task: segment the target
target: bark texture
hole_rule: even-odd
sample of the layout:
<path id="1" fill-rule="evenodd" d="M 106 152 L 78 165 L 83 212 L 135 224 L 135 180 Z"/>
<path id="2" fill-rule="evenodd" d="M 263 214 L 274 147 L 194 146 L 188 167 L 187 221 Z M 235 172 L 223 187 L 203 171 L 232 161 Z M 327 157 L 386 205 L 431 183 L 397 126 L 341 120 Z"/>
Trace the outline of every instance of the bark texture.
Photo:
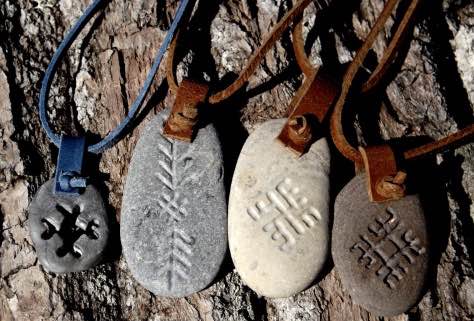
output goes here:
<path id="1" fill-rule="evenodd" d="M 119 237 L 116 232 L 106 262 L 93 270 L 69 275 L 47 274 L 38 263 L 27 229 L 27 205 L 40 186 L 53 175 L 57 150 L 47 139 L 40 126 L 37 108 L 39 88 L 44 71 L 64 34 L 81 14 L 91 0 L 2 0 L 0 7 L 0 321 L 45 320 L 163 320 L 171 321 L 324 320 L 381 320 L 353 303 L 342 287 L 337 272 L 330 263 L 322 280 L 304 292 L 288 299 L 267 299 L 258 297 L 242 283 L 228 258 L 220 276 L 209 289 L 183 299 L 166 299 L 153 296 L 133 280 L 120 253 Z M 473 122 L 474 92 L 474 3 L 470 0 L 427 1 L 420 13 L 411 41 L 404 52 L 401 66 L 388 82 L 386 90 L 375 95 L 376 106 L 361 105 L 353 131 L 360 141 L 371 145 L 384 139 L 414 136 L 442 137 Z M 93 21 L 70 50 L 59 70 L 51 91 L 49 116 L 57 132 L 73 133 L 86 132 L 102 138 L 123 118 L 141 86 L 176 8 L 177 1 L 136 0 L 132 1 L 112 1 Z M 432 231 L 441 251 L 430 286 L 419 305 L 406 314 L 384 320 L 472 320 L 474 316 L 474 204 L 474 148 L 472 144 L 437 157 L 437 172 L 447 201 L 432 214 L 444 218 L 447 233 Z M 186 53 L 177 73 L 208 80 L 217 88 L 222 87 L 241 70 L 264 36 L 292 4 L 289 0 L 209 0 L 200 2 L 191 25 L 191 54 Z M 228 184 L 232 176 L 232 168 L 247 134 L 257 123 L 286 115 L 289 102 L 301 81 L 291 46 L 291 37 L 288 32 L 271 51 L 249 83 L 251 90 L 217 107 L 216 116 L 226 155 Z M 330 64 L 349 62 L 383 6 L 382 0 L 334 0 L 328 14 L 314 17 L 315 8 L 306 11 L 308 43 L 316 42 L 311 55 L 314 64 Z M 110 215 L 119 221 L 122 190 L 130 158 L 141 129 L 140 124 L 118 144 L 96 160 L 99 170 L 94 176 L 105 182 L 102 186 Z M 174 98 L 168 91 L 162 68 L 157 77 L 154 89 L 142 113 L 145 122 L 163 107 L 171 104 Z M 334 195 L 351 177 L 351 165 L 334 152 L 335 158 L 340 158 L 334 185 Z M 384 49 L 391 30 L 387 25 L 386 33 L 380 37 L 366 66 L 370 70 Z"/>

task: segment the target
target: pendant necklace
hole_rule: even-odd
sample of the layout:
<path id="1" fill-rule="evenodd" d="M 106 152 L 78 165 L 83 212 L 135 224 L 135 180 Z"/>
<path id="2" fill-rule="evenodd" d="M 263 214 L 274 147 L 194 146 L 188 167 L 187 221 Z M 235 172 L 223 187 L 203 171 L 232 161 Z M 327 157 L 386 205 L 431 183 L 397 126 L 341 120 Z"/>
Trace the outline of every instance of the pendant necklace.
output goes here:
<path id="1" fill-rule="evenodd" d="M 244 283 L 260 295 L 268 297 L 289 297 L 302 291 L 311 285 L 319 275 L 326 261 L 329 250 L 329 186 L 330 154 L 326 139 L 320 134 L 325 118 L 339 91 L 336 80 L 323 67 L 314 69 L 304 51 L 304 42 L 302 38 L 302 21 L 294 28 L 293 41 L 297 61 L 305 76 L 303 83 L 290 104 L 291 115 L 287 118 L 268 121 L 258 126 L 245 142 L 236 166 L 232 183 L 229 202 L 229 245 L 233 262 Z M 288 27 L 294 17 L 301 17 L 303 11 L 311 2 L 300 1 L 283 19 L 280 24 Z M 318 9 L 322 10 L 327 7 L 327 3 L 316 3 Z"/>
<path id="2" fill-rule="evenodd" d="M 95 0 L 88 8 L 68 33 L 55 53 L 46 71 L 42 84 L 39 101 L 39 111 L 41 124 L 48 137 L 59 149 L 55 177 L 42 185 L 32 201 L 28 209 L 30 234 L 36 250 L 40 264 L 48 271 L 55 273 L 77 272 L 91 268 L 100 263 L 104 256 L 110 233 L 108 218 L 103 200 L 99 192 L 91 183 L 92 179 L 84 174 L 84 164 L 87 160 L 88 153 L 99 154 L 111 147 L 119 141 L 135 117 L 146 97 L 162 59 L 180 21 L 188 1 L 183 0 L 169 31 L 157 55 L 143 87 L 125 119 L 101 141 L 93 145 L 89 145 L 85 137 L 76 137 L 55 134 L 48 122 L 46 108 L 51 85 L 61 59 L 85 26 L 95 14 L 109 0 Z"/>
<path id="3" fill-rule="evenodd" d="M 369 35 L 344 76 L 341 95 L 336 103 L 331 120 L 331 133 L 337 149 L 347 158 L 354 162 L 360 173 L 345 186 L 336 198 L 335 204 L 332 243 L 332 256 L 343 286 L 349 293 L 353 301 L 371 312 L 384 316 L 392 316 L 405 312 L 417 303 L 424 291 L 430 266 L 433 259 L 433 251 L 428 220 L 435 214 L 426 212 L 419 196 L 421 182 L 413 182 L 414 191 L 408 194 L 404 183 L 415 175 L 405 170 L 408 162 L 416 158 L 439 152 L 474 136 L 474 124 L 441 140 L 408 150 L 394 152 L 395 146 L 386 145 L 354 148 L 349 143 L 344 135 L 342 124 L 343 107 L 350 106 L 349 98 L 353 95 L 352 83 L 375 40 L 395 8 L 399 0 L 389 0 L 386 4 Z M 420 3 L 420 0 L 412 0 L 404 10 L 402 19 L 380 63 L 362 88 L 362 93 L 367 93 L 376 87 L 394 60 L 401 42 L 412 25 L 412 18 Z"/>
<path id="4" fill-rule="evenodd" d="M 223 90 L 213 93 L 209 85 L 192 79 L 185 79 L 178 85 L 175 74 L 175 53 L 181 31 L 174 39 L 168 55 L 167 76 L 169 87 L 176 96 L 174 105 L 160 112 L 143 131 L 133 155 L 124 191 L 121 219 L 121 238 L 126 260 L 134 277 L 146 288 L 157 295 L 168 297 L 183 297 L 199 291 L 210 285 L 219 271 L 227 249 L 227 209 L 221 144 L 214 126 L 202 116 L 204 110 L 210 106 L 223 102 L 244 86 L 259 65 L 265 54 L 288 26 L 312 1 L 302 0 L 282 22 L 278 24 L 235 81 Z"/>

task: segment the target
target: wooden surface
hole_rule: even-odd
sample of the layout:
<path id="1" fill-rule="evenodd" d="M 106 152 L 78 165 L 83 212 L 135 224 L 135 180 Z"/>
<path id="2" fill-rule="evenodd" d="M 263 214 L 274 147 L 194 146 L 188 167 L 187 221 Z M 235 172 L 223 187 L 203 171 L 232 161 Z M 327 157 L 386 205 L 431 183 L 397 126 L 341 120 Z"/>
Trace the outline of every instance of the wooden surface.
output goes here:
<path id="1" fill-rule="evenodd" d="M 0 215 L 0 321 L 27 320 L 152 320 L 156 321 L 285 320 L 381 320 L 353 304 L 342 287 L 337 272 L 329 261 L 326 273 L 317 285 L 292 298 L 275 300 L 260 298 L 241 283 L 229 257 L 217 281 L 207 290 L 184 299 L 167 299 L 155 297 L 132 280 L 121 254 L 117 232 L 107 262 L 90 271 L 68 275 L 47 274 L 39 265 L 28 233 L 26 207 L 39 186 L 53 176 L 57 149 L 48 142 L 39 124 L 37 105 L 41 79 L 49 61 L 65 32 L 78 17 L 91 0 L 2 0 L 0 4 Z M 474 121 L 474 5 L 471 0 L 434 0 L 422 9 L 412 40 L 402 55 L 402 64 L 387 82 L 387 89 L 358 104 L 360 111 L 352 133 L 364 143 L 375 144 L 383 139 L 411 136 L 441 137 Z M 103 13 L 95 19 L 93 31 L 84 33 L 71 49 L 56 78 L 51 93 L 49 114 L 57 130 L 69 133 L 88 132 L 101 138 L 122 119 L 142 84 L 176 7 L 176 1 L 111 1 Z M 435 209 L 430 212 L 440 223 L 432 228 L 432 236 L 440 251 L 439 263 L 435 265 L 430 286 L 420 304 L 407 314 L 385 320 L 472 320 L 474 316 L 474 224 L 474 146 L 470 145 L 438 157 L 436 170 L 442 197 L 432 194 L 426 200 Z M 201 2 L 192 23 L 194 49 L 179 66 L 178 76 L 206 77 L 217 89 L 240 71 L 265 34 L 287 10 L 290 1 L 276 0 L 209 0 Z M 233 166 L 248 132 L 258 123 L 287 115 L 287 107 L 301 80 L 292 51 L 291 38 L 288 32 L 269 54 L 250 82 L 250 91 L 216 107 L 215 120 L 223 141 L 227 167 L 227 184 L 230 184 Z M 382 0 L 347 1 L 336 0 L 327 14 L 317 17 L 314 28 L 314 9 L 307 10 L 310 43 L 319 37 L 312 54 L 312 61 L 330 66 L 349 61 L 382 8 Z M 122 190 L 130 157 L 143 124 L 97 160 L 99 172 L 94 174 L 104 182 L 100 187 L 106 196 L 110 215 L 119 219 Z M 164 106 L 170 106 L 174 98 L 169 94 L 161 69 L 152 95 L 142 114 L 145 122 Z M 352 166 L 333 150 L 333 196 L 353 175 Z M 374 68 L 376 57 L 381 57 L 390 27 L 380 40 L 365 67 Z"/>

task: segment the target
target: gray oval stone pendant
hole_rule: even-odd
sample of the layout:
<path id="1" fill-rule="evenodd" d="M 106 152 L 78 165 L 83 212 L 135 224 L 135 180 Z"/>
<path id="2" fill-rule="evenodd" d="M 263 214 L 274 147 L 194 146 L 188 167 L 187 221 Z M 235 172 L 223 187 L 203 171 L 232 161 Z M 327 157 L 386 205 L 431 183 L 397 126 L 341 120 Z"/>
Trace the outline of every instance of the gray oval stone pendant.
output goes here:
<path id="1" fill-rule="evenodd" d="M 353 301 L 370 311 L 385 316 L 391 316 L 403 313 L 417 303 L 423 292 L 426 280 L 430 260 L 429 241 L 424 213 L 419 197 L 415 195 L 407 196 L 399 200 L 382 203 L 373 203 L 369 201 L 367 191 L 365 174 L 360 174 L 347 184 L 337 197 L 335 204 L 335 214 L 332 241 L 332 253 L 335 265 L 345 289 L 349 292 Z"/>
<path id="2" fill-rule="evenodd" d="M 294 155 L 276 140 L 286 120 L 280 119 L 266 122 L 259 126 L 248 138 L 241 152 L 234 174 L 229 203 L 229 242 L 231 254 L 236 268 L 245 283 L 257 293 L 269 297 L 289 297 L 309 287 L 318 275 L 327 259 L 329 243 L 328 225 L 329 181 L 330 156 L 326 139 L 320 139 L 314 143 L 306 154 L 299 158 Z"/>
<path id="3" fill-rule="evenodd" d="M 80 196 L 62 196 L 53 194 L 54 179 L 51 179 L 42 186 L 28 208 L 30 232 L 40 263 L 47 271 L 57 273 L 76 272 L 88 269 L 99 263 L 102 259 L 105 251 L 109 236 L 108 219 L 102 197 L 95 187 L 89 184 Z"/>
<path id="4" fill-rule="evenodd" d="M 169 109 L 161 112 L 146 126 L 136 147 L 132 158 L 124 191 L 121 219 L 121 237 L 124 255 L 131 272 L 138 282 L 156 295 L 171 297 L 183 297 L 201 290 L 209 285 L 217 275 L 226 252 L 227 242 L 226 194 L 223 182 L 223 160 L 220 143 L 216 131 L 211 124 L 199 129 L 192 144 L 170 139 L 162 135 L 164 122 L 168 117 Z"/>

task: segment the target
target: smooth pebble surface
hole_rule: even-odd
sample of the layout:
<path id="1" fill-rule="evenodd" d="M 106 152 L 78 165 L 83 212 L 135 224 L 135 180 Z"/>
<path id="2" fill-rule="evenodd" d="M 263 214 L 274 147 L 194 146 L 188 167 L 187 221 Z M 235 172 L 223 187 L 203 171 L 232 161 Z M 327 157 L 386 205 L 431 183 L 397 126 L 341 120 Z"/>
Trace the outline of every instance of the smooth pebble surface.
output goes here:
<path id="1" fill-rule="evenodd" d="M 248 138 L 241 152 L 234 174 L 229 203 L 229 242 L 231 254 L 236 268 L 245 283 L 258 294 L 269 297 L 289 297 L 309 287 L 317 277 L 327 259 L 329 243 L 328 224 L 329 181 L 330 156 L 326 139 L 321 139 L 314 143 L 306 154 L 299 158 L 276 140 L 287 119 L 280 119 L 266 122 L 259 126 Z"/>
<path id="2" fill-rule="evenodd" d="M 93 267 L 102 261 L 109 238 L 108 218 L 103 200 L 98 190 L 89 184 L 80 196 L 69 196 L 57 195 L 53 193 L 54 179 L 52 179 L 41 186 L 28 208 L 28 220 L 31 236 L 39 261 L 46 271 L 57 273 L 79 272 Z"/>
<path id="3" fill-rule="evenodd" d="M 381 203 L 370 203 L 368 196 L 365 174 L 360 174 L 347 184 L 337 197 L 335 205 L 335 212 L 332 242 L 332 253 L 335 265 L 345 289 L 351 296 L 353 301 L 370 311 L 383 316 L 393 316 L 405 312 L 417 303 L 423 293 L 427 277 L 428 266 L 430 261 L 430 246 L 424 213 L 418 195 L 409 195 L 400 200 Z"/>
<path id="4" fill-rule="evenodd" d="M 201 290 L 209 285 L 217 275 L 227 250 L 226 197 L 223 181 L 223 161 L 220 142 L 212 124 L 199 129 L 193 142 L 189 143 L 168 139 L 162 135 L 163 125 L 170 111 L 166 110 L 159 113 L 145 128 L 135 149 L 128 173 L 123 198 L 120 230 L 124 256 L 133 276 L 141 284 L 156 295 L 170 297 L 183 297 Z"/>

